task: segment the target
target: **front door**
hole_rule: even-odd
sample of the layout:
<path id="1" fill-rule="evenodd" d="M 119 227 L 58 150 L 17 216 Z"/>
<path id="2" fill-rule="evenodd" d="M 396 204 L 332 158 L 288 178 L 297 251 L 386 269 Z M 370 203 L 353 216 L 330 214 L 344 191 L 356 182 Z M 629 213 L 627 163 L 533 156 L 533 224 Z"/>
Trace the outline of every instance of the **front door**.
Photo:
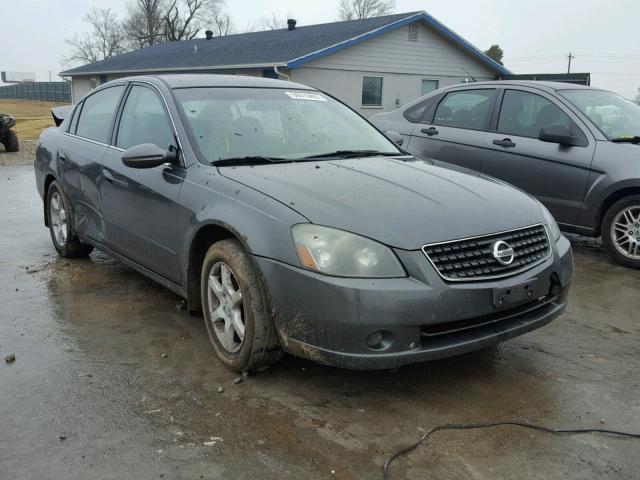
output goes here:
<path id="1" fill-rule="evenodd" d="M 574 118 L 573 114 L 556 103 L 550 96 L 525 90 L 507 89 L 504 93 L 495 130 L 487 134 L 485 141 L 485 152 L 483 160 L 484 172 L 519 187 L 538 198 L 547 207 L 558 222 L 571 225 L 577 224 L 588 180 L 595 147 L 595 142 L 586 128 L 579 127 L 580 119 Z M 559 125 L 564 126 L 569 129 L 572 135 L 581 139 L 582 146 L 567 146 L 540 141 L 538 138 L 541 128 Z"/>
<path id="2" fill-rule="evenodd" d="M 180 281 L 177 253 L 181 236 L 176 230 L 176 221 L 179 207 L 178 200 L 185 173 L 182 165 L 166 165 L 145 169 L 136 169 L 125 166 L 122 161 L 124 151 L 133 146 L 151 142 L 164 149 L 176 144 L 175 138 L 168 114 L 161 98 L 151 86 L 134 84 L 129 91 L 114 136 L 114 146 L 107 149 L 102 162 L 102 174 L 101 193 L 105 222 L 107 245 L 119 253 L 175 283 Z"/>
<path id="3" fill-rule="evenodd" d="M 435 110 L 433 117 L 424 119 L 414 126 L 411 139 L 407 148 L 409 152 L 421 158 L 440 160 L 478 171 L 482 170 L 482 150 L 494 103 L 496 89 L 464 89 L 449 92 L 443 97 Z"/>

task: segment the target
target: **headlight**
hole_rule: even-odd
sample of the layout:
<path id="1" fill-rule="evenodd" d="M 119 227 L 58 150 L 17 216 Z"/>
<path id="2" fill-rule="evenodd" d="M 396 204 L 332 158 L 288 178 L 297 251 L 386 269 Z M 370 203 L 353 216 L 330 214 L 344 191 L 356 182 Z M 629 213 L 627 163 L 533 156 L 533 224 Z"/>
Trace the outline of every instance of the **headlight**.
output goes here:
<path id="1" fill-rule="evenodd" d="M 554 242 L 558 242 L 561 237 L 561 233 L 559 227 L 557 223 L 551 214 L 545 206 L 540 202 L 540 207 L 544 216 L 546 225 L 547 225 L 549 233 Z"/>
<path id="2" fill-rule="evenodd" d="M 330 275 L 349 277 L 367 277 L 371 278 L 394 277 L 403 277 L 407 275 L 393 252 L 386 246 L 364 237 L 337 229 L 309 224 L 300 224 L 292 228 L 293 239 L 300 262 L 306 268 Z"/>

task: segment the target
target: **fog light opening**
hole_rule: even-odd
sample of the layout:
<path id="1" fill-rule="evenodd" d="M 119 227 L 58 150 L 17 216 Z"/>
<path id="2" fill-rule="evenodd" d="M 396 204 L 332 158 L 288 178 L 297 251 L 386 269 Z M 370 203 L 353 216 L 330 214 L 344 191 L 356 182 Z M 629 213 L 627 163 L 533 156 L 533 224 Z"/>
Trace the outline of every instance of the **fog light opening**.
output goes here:
<path id="1" fill-rule="evenodd" d="M 377 330 L 370 333 L 366 338 L 365 342 L 368 347 L 373 350 L 377 351 L 381 351 L 387 349 L 392 344 L 391 337 L 391 332 L 386 331 L 382 330 Z"/>

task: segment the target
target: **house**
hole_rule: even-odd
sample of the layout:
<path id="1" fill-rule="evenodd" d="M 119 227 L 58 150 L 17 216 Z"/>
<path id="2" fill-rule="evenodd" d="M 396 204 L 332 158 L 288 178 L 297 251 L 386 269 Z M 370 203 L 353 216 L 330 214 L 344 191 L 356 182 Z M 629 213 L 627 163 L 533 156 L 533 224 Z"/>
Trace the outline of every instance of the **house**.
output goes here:
<path id="1" fill-rule="evenodd" d="M 512 73 L 424 11 L 298 27 L 295 20 L 289 20 L 287 29 L 214 37 L 208 30 L 206 38 L 175 42 L 162 43 L 62 72 L 61 75 L 72 78 L 73 101 L 77 101 L 90 90 L 100 84 L 121 77 L 135 74 L 193 72 L 260 76 L 287 79 L 323 90 L 337 97 L 365 116 L 394 109 L 436 88 L 471 80 L 487 80 Z"/>

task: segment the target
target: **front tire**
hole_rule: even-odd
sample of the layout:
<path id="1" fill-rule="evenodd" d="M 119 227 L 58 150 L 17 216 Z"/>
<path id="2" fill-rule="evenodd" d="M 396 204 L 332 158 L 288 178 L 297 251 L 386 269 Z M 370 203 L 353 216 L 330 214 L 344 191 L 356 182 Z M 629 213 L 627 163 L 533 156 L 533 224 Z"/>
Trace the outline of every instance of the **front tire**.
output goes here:
<path id="1" fill-rule="evenodd" d="M 601 228 L 603 243 L 607 251 L 613 260 L 622 265 L 632 268 L 640 268 L 640 195 L 632 195 L 619 200 L 612 205 L 604 216 Z"/>
<path id="2" fill-rule="evenodd" d="M 258 274 L 255 269 L 249 256 L 236 240 L 228 239 L 217 242 L 210 247 L 204 259 L 201 277 L 201 289 L 202 305 L 205 323 L 211 343 L 219 359 L 230 369 L 237 372 L 250 371 L 277 361 L 281 355 L 277 336 L 269 310 L 268 300 Z"/>
<path id="3" fill-rule="evenodd" d="M 48 221 L 51 238 L 55 248 L 62 257 L 69 258 L 75 258 L 87 256 L 94 249 L 91 246 L 81 243 L 75 230 L 73 206 L 71 202 L 64 193 L 57 181 L 53 181 L 49 187 L 46 198 L 46 209 L 48 217 Z"/>

